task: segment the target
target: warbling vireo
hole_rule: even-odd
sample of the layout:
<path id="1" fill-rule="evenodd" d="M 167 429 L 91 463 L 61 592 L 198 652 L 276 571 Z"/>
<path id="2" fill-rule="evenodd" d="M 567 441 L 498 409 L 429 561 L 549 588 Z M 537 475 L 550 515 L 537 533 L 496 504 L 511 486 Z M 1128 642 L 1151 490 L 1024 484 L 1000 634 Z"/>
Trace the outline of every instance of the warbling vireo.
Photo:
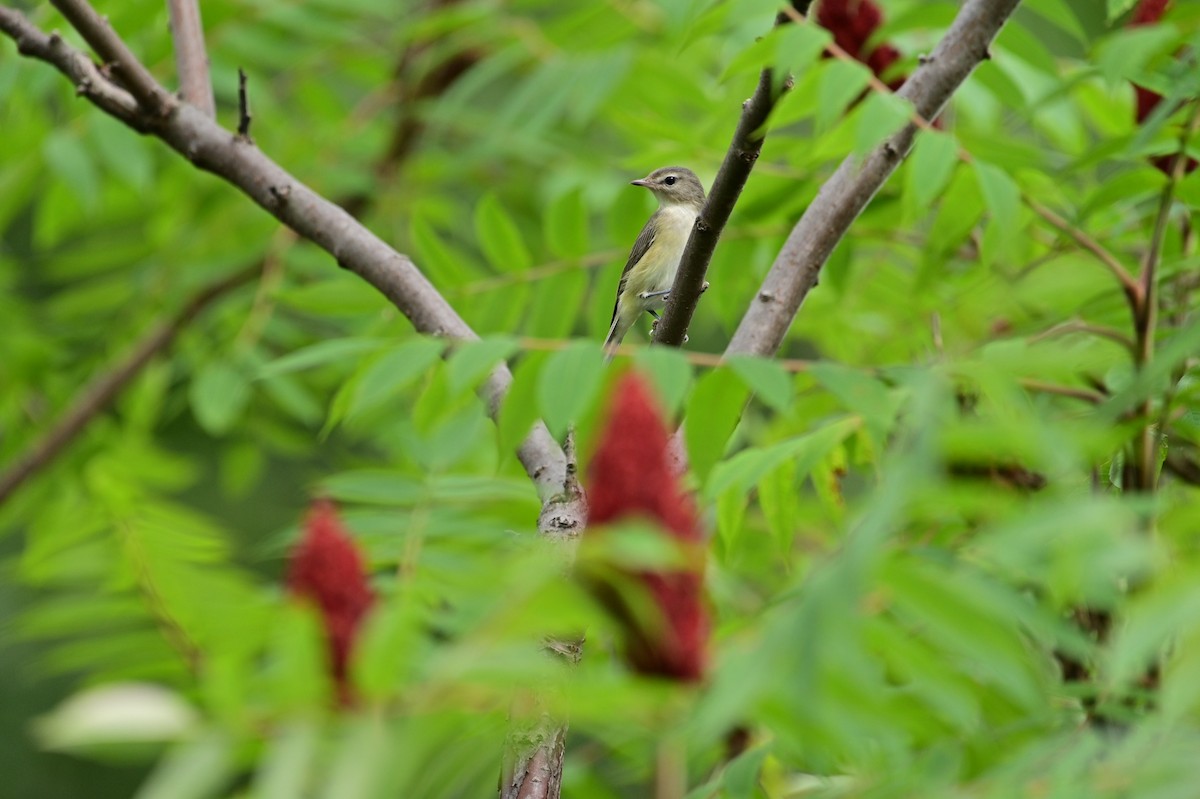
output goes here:
<path id="1" fill-rule="evenodd" d="M 605 344 L 606 355 L 611 359 L 622 339 L 644 311 L 658 319 L 657 309 L 663 305 L 672 287 L 684 248 L 705 199 L 704 188 L 694 172 L 682 167 L 663 167 L 630 184 L 648 188 L 658 200 L 659 206 L 638 235 L 620 279 L 612 320 Z"/>

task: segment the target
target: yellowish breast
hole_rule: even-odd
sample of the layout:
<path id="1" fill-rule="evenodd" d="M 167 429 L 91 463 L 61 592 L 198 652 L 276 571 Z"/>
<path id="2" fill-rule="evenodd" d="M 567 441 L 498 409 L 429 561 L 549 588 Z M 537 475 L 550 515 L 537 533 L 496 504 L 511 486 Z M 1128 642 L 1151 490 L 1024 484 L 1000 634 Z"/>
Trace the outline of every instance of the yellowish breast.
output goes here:
<path id="1" fill-rule="evenodd" d="M 698 213 L 696 208 L 689 206 L 667 206 L 659 210 L 658 229 L 654 242 L 636 267 L 632 269 L 627 277 L 626 290 L 630 298 L 644 292 L 650 293 L 669 289 L 673 283 L 683 251 Z M 662 303 L 661 297 L 644 304 L 648 307 Z"/>

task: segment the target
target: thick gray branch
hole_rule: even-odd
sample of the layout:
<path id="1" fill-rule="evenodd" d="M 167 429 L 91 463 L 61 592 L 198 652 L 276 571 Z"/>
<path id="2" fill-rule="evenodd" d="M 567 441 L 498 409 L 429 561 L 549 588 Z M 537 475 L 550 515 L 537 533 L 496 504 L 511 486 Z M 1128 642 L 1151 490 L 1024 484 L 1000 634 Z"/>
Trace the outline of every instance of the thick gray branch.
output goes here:
<path id="1" fill-rule="evenodd" d="M 727 348 L 726 355 L 741 354 L 771 355 L 777 351 L 809 291 L 817 284 L 820 268 L 865 207 L 910 150 L 918 127 L 911 122 L 872 151 L 860 165 L 854 156 L 847 157 L 820 191 L 792 231 Z M 1020 0 L 967 0 L 951 27 L 933 53 L 896 94 L 912 102 L 919 116 L 932 121 L 978 63 L 989 57 L 988 47 Z"/>
<path id="2" fill-rule="evenodd" d="M 183 99 L 199 109 L 211 118 L 215 117 L 215 104 L 199 4 L 199 0 L 167 0 L 180 90 Z"/>
<path id="3" fill-rule="evenodd" d="M 478 337 L 406 255 L 398 253 L 340 208 L 304 185 L 250 143 L 218 125 L 197 108 L 174 100 L 129 53 L 107 24 L 89 8 L 82 12 L 74 0 L 55 0 L 69 18 L 78 17 L 81 32 L 105 59 L 121 61 L 121 75 L 139 76 L 128 92 L 110 82 L 87 56 L 64 43 L 58 35 L 42 33 L 17 11 L 0 6 L 0 30 L 15 40 L 21 53 L 50 63 L 74 81 L 78 91 L 106 111 L 140 131 L 157 136 L 196 165 L 227 180 L 279 220 L 333 255 L 339 265 L 362 277 L 392 302 L 421 333 L 471 340 Z M 518 456 L 544 500 L 560 495 L 567 481 L 566 455 L 540 421 L 518 449 Z M 513 378 L 503 364 L 492 372 L 480 392 L 493 416 Z M 140 78 L 150 78 L 150 87 Z"/>

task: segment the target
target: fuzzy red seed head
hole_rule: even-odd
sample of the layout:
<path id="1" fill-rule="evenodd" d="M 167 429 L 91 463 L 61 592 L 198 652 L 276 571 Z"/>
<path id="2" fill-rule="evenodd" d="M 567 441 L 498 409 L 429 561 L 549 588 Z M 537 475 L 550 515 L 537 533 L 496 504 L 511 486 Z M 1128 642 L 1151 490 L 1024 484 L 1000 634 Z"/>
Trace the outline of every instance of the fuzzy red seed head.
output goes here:
<path id="1" fill-rule="evenodd" d="M 1129 27 L 1150 24 L 1161 20 L 1171 0 L 1141 0 L 1135 8 L 1134 12 L 1128 23 Z"/>
<path id="2" fill-rule="evenodd" d="M 868 41 L 883 22 L 882 12 L 872 0 L 823 0 L 818 6 L 816 17 L 817 22 L 832 33 L 836 44 L 849 55 L 869 67 L 877 77 L 881 77 L 889 67 L 899 59 L 900 52 L 886 42 L 868 49 Z M 889 85 L 894 90 L 904 83 L 904 78 L 894 78 Z"/>
<path id="3" fill-rule="evenodd" d="M 342 526 L 333 503 L 327 500 L 317 500 L 311 506 L 303 536 L 293 551 L 288 576 L 288 585 L 292 594 L 315 603 L 321 614 L 329 643 L 331 669 L 344 703 L 349 699 L 348 663 L 354 641 L 362 620 L 374 601 L 361 556 L 354 541 Z"/>
<path id="4" fill-rule="evenodd" d="M 679 485 L 668 455 L 670 435 L 648 385 L 632 372 L 621 378 L 613 395 L 610 414 L 589 471 L 589 531 L 625 519 L 643 517 L 655 523 L 675 539 L 698 550 L 702 537 L 694 505 Z M 625 628 L 627 657 L 632 667 L 639 672 L 688 681 L 701 680 L 705 668 L 709 623 L 703 595 L 703 559 L 697 556 L 694 566 L 668 572 L 642 571 L 633 576 L 643 585 L 660 618 L 649 630 L 621 601 L 615 592 L 598 586 L 600 598 Z"/>

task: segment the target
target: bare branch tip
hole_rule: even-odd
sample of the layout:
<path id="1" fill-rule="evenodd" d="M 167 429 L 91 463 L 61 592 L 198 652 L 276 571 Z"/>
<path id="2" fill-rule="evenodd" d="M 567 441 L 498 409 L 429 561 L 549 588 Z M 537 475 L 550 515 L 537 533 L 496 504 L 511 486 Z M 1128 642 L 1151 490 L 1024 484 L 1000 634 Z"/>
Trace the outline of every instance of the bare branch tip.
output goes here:
<path id="1" fill-rule="evenodd" d="M 249 132 L 252 119 L 249 109 L 247 86 L 247 76 L 243 69 L 238 67 L 238 89 L 239 117 L 237 133 L 239 139 L 246 142 L 251 142 Z"/>

